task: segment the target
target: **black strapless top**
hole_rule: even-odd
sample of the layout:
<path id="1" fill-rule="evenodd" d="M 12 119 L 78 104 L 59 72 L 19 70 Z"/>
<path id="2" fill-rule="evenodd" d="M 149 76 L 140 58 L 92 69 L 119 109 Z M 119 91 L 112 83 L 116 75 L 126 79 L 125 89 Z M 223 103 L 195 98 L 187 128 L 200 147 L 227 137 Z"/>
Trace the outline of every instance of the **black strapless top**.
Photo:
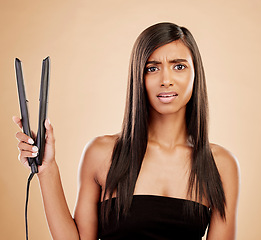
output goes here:
<path id="1" fill-rule="evenodd" d="M 98 238 L 102 240 L 134 240 L 138 239 L 149 240 L 171 240 L 175 239 L 180 240 L 198 240 L 202 238 L 210 221 L 210 212 L 209 208 L 201 204 L 188 200 L 162 196 L 150 195 L 133 195 L 132 203 L 129 214 L 126 218 L 120 219 L 118 227 L 116 224 L 116 215 L 114 210 L 115 198 L 112 198 L 112 209 L 108 223 L 103 230 L 99 220 L 98 234 Z M 203 216 L 198 214 L 189 215 L 186 210 L 185 206 L 190 206 L 190 205 L 202 207 L 203 212 Z M 98 203 L 98 210 L 100 214 L 101 203 Z"/>

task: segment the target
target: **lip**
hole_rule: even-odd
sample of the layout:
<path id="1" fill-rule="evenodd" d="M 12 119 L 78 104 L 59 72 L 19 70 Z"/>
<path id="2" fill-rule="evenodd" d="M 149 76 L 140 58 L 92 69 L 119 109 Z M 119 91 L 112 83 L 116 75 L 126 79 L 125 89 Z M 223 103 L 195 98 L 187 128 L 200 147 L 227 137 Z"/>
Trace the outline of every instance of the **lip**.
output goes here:
<path id="1" fill-rule="evenodd" d="M 178 95 L 176 92 L 162 92 L 158 94 L 157 97 L 162 103 L 169 103 L 173 101 Z"/>
<path id="2" fill-rule="evenodd" d="M 158 94 L 157 97 L 165 97 L 171 95 L 179 95 L 175 92 L 162 92 Z"/>

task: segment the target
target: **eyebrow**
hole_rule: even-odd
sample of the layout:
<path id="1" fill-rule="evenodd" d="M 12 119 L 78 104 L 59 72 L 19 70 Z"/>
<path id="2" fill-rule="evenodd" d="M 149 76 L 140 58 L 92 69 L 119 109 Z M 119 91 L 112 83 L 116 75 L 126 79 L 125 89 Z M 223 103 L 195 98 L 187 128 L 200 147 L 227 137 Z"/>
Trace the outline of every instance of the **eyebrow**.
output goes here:
<path id="1" fill-rule="evenodd" d="M 174 59 L 172 60 L 167 61 L 170 63 L 176 63 L 185 62 L 189 62 L 185 59 Z M 162 64 L 162 62 L 153 60 L 154 61 L 147 61 L 146 64 Z"/>

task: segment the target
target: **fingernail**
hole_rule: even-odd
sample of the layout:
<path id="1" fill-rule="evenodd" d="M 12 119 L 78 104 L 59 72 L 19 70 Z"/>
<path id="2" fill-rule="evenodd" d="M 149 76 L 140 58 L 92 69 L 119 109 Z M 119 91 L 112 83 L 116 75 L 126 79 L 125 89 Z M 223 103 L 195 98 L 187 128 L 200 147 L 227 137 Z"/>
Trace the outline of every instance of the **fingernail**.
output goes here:
<path id="1" fill-rule="evenodd" d="M 32 151 L 37 152 L 38 152 L 38 147 L 37 146 L 33 146 L 32 149 Z"/>
<path id="2" fill-rule="evenodd" d="M 30 138 L 28 141 L 29 144 L 33 144 L 34 143 L 33 139 Z"/>
<path id="3" fill-rule="evenodd" d="M 37 156 L 37 153 L 32 153 L 32 156 L 35 157 Z"/>

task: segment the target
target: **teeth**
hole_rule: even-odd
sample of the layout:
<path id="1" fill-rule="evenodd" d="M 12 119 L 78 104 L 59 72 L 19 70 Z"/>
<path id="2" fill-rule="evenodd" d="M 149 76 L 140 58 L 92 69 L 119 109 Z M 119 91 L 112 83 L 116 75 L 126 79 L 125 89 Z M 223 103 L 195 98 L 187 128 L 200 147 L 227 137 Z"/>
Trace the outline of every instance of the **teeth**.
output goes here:
<path id="1" fill-rule="evenodd" d="M 162 96 L 158 96 L 161 97 L 168 97 L 177 96 L 175 95 L 166 95 Z"/>

